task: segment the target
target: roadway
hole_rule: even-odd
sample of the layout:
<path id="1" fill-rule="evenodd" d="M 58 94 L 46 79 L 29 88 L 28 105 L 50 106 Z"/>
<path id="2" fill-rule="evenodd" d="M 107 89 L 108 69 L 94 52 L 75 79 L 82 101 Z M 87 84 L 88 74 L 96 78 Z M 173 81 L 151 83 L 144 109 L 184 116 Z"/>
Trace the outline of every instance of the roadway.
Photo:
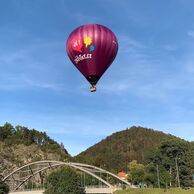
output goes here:
<path id="1" fill-rule="evenodd" d="M 86 193 L 90 194 L 94 194 L 95 192 L 95 194 L 102 193 L 100 194 L 104 193 L 109 194 L 113 193 L 113 190 L 115 189 L 111 188 L 85 188 Z M 8 194 L 43 194 L 44 190 L 35 190 L 31 191 L 23 191 L 11 192 Z"/>
<path id="2" fill-rule="evenodd" d="M 38 190 L 34 191 L 23 191 L 11 192 L 8 194 L 43 194 L 44 190 Z"/>

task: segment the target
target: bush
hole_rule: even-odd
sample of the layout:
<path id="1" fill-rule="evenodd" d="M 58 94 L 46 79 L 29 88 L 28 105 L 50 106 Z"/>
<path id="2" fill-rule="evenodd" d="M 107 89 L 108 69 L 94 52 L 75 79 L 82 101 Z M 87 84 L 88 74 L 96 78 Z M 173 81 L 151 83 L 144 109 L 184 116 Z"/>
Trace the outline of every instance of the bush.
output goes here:
<path id="1" fill-rule="evenodd" d="M 46 180 L 46 189 L 44 193 L 45 194 L 83 194 L 85 193 L 84 188 L 81 187 L 81 179 L 76 172 L 72 169 L 68 167 L 61 169 L 54 172 L 49 175 Z"/>
<path id="2" fill-rule="evenodd" d="M 4 182 L 3 183 L 1 176 L 0 179 L 0 194 L 8 194 L 9 193 L 9 189 L 8 185 Z"/>

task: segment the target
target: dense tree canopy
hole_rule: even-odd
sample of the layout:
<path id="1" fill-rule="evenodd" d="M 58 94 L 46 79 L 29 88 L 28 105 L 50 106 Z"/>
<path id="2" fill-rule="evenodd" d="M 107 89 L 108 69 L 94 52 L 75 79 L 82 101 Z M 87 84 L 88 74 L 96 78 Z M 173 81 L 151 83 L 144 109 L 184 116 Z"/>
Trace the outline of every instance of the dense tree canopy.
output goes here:
<path id="1" fill-rule="evenodd" d="M 0 194 L 8 194 L 9 192 L 9 188 L 6 184 L 6 183 L 2 181 L 2 177 L 0 175 Z"/>
<path id="2" fill-rule="evenodd" d="M 45 194 L 84 194 L 84 188 L 81 187 L 81 179 L 79 175 L 72 169 L 67 167 L 62 169 L 61 169 L 54 172 L 50 174 L 47 178 L 46 183 L 46 187 Z"/>
<path id="3" fill-rule="evenodd" d="M 192 164 L 192 149 L 191 144 L 185 141 L 181 140 L 175 140 L 171 141 L 167 141 L 162 143 L 158 149 L 158 150 L 149 155 L 150 159 L 150 163 L 152 161 L 155 166 L 158 165 L 159 167 L 160 174 L 161 180 L 160 180 L 162 185 L 167 184 L 170 186 L 179 186 L 179 179 L 180 181 L 180 186 L 183 187 L 187 187 L 192 185 L 192 171 L 193 173 Z"/>

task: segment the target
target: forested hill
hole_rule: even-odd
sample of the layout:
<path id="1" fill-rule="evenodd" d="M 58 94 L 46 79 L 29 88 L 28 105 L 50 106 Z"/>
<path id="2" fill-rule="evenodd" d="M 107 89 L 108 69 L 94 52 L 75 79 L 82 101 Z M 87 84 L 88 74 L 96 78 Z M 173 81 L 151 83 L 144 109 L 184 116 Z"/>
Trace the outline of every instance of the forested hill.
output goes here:
<path id="1" fill-rule="evenodd" d="M 5 174 L 15 168 L 27 163 L 40 160 L 59 160 L 64 161 L 68 160 L 75 161 L 92 164 L 103 167 L 113 172 L 117 172 L 121 170 L 126 170 L 128 163 L 133 160 L 136 160 L 140 163 L 146 164 L 146 157 L 160 146 L 162 142 L 174 140 L 178 140 L 179 138 L 165 133 L 141 127 L 132 127 L 123 131 L 117 132 L 108 137 L 95 145 L 89 148 L 85 151 L 81 153 L 77 156 L 73 158 L 69 155 L 63 144 L 59 144 L 48 136 L 45 132 L 40 132 L 34 129 L 28 129 L 27 127 L 19 126 L 13 127 L 11 124 L 7 123 L 3 126 L 0 126 L 0 174 Z"/>
<path id="2" fill-rule="evenodd" d="M 177 137 L 157 131 L 150 129 L 139 127 L 134 127 L 115 133 L 93 146 L 89 148 L 75 157 L 75 160 L 92 164 L 103 167 L 112 171 L 118 172 L 120 170 L 126 170 L 127 165 L 130 161 L 135 160 L 141 163 L 146 163 L 146 155 L 150 152 L 154 151 L 162 142 L 174 139 L 178 139 Z"/>
<path id="3" fill-rule="evenodd" d="M 40 132 L 34 129 L 28 129 L 27 127 L 19 126 L 13 127 L 10 123 L 5 123 L 4 126 L 0 126 L 0 174 L 5 174 L 10 171 L 17 167 L 30 162 L 41 160 L 59 160 L 63 161 L 68 159 L 70 156 L 62 143 L 59 144 L 48 136 L 45 132 Z"/>

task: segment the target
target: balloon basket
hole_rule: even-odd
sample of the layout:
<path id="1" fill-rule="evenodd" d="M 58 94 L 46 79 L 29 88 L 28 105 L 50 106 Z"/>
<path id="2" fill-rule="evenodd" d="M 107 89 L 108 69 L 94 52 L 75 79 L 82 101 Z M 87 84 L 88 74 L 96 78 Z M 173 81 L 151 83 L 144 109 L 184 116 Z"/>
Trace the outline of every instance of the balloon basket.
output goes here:
<path id="1" fill-rule="evenodd" d="M 96 86 L 92 85 L 90 88 L 91 93 L 92 92 L 96 92 Z"/>

